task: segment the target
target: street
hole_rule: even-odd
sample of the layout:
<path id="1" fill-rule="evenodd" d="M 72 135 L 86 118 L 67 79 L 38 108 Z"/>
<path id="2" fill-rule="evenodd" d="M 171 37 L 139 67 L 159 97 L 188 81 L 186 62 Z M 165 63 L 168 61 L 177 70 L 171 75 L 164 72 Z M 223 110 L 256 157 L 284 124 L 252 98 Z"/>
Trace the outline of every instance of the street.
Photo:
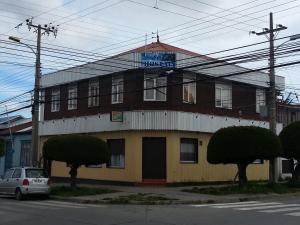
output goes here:
<path id="1" fill-rule="evenodd" d="M 82 204 L 52 200 L 28 200 L 19 202 L 11 198 L 2 197 L 0 200 L 0 225 L 54 225 L 91 225 L 112 225 L 131 224 L 168 225 L 175 224 L 182 225 L 186 224 L 225 225 L 229 225 L 237 224 L 242 225 L 265 224 L 272 225 L 283 224 L 288 225 L 299 224 L 300 218 L 300 199 L 290 198 L 283 201 L 254 201 L 234 203 L 196 205 L 165 205 L 161 206 L 129 205 L 96 205 Z"/>

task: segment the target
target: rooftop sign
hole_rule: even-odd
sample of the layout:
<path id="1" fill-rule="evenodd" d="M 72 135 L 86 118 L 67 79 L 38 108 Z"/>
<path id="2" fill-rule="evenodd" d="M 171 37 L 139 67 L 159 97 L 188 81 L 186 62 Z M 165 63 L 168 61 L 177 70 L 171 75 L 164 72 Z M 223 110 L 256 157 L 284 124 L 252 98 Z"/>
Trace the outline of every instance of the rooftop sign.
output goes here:
<path id="1" fill-rule="evenodd" d="M 141 53 L 141 67 L 144 68 L 175 68 L 176 66 L 176 57 L 175 53 L 156 52 L 143 52 L 145 53 Z"/>

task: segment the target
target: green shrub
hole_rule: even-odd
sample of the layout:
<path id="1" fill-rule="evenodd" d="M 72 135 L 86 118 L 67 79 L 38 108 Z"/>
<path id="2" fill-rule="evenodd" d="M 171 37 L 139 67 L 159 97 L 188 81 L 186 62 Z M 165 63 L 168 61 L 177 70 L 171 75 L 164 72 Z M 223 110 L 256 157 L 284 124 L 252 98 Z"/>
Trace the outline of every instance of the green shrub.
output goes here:
<path id="1" fill-rule="evenodd" d="M 300 139 L 300 123 L 299 121 L 290 124 L 284 128 L 281 132 L 279 136 L 282 144 L 283 150 L 283 157 L 290 159 L 290 163 L 292 174 L 292 179 L 295 183 L 299 181 L 300 173 L 300 147 L 298 142 Z M 294 165 L 294 160 L 298 161 L 297 162 L 296 168 Z"/>
<path id="2" fill-rule="evenodd" d="M 252 126 L 237 126 L 235 127 L 231 127 L 223 128 L 217 131 L 212 137 L 209 142 L 207 152 L 207 159 L 209 163 L 214 164 L 237 164 L 239 173 L 239 180 L 241 187 L 247 182 L 246 169 L 248 165 L 252 162 L 257 159 L 272 159 L 281 155 L 282 151 L 280 142 L 279 138 L 268 129 Z"/>
<path id="3" fill-rule="evenodd" d="M 72 188 L 76 186 L 77 169 L 83 165 L 93 165 L 105 163 L 109 163 L 110 153 L 105 141 L 98 138 L 90 136 L 84 135 L 64 135 L 62 136 L 57 136 L 49 138 L 45 143 L 43 147 L 43 152 L 45 159 L 66 162 L 70 168 L 71 184 Z"/>

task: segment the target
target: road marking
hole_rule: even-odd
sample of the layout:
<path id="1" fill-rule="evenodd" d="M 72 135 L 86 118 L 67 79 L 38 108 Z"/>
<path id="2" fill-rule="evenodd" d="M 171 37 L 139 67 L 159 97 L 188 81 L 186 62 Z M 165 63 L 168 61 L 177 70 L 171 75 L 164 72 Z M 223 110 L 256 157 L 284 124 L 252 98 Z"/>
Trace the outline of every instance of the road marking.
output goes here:
<path id="1" fill-rule="evenodd" d="M 37 202 L 29 201 L 31 202 L 27 202 L 30 204 L 42 206 L 58 207 L 61 208 L 67 208 L 82 209 L 87 207 L 78 206 L 66 205 L 58 204 L 43 202 Z"/>
<path id="2" fill-rule="evenodd" d="M 199 207 L 214 206 L 218 206 L 233 205 L 237 205 L 244 204 L 248 203 L 246 204 L 258 203 L 258 201 L 243 201 L 245 202 L 240 202 L 228 203 L 224 203 L 208 204 L 204 204 L 190 205 L 193 207 Z"/>
<path id="3" fill-rule="evenodd" d="M 295 206 L 300 206 L 299 204 L 280 204 L 276 205 L 273 205 L 269 206 L 271 205 L 263 206 L 254 207 L 240 208 L 236 210 L 259 210 L 263 209 L 278 208 L 288 207 Z"/>
<path id="4" fill-rule="evenodd" d="M 213 208 L 231 208 L 246 207 L 258 206 L 273 205 L 278 205 L 282 203 L 274 202 L 269 202 L 267 203 L 260 203 L 248 204 L 232 205 L 217 206 L 213 206 Z"/>
<path id="5" fill-rule="evenodd" d="M 295 216 L 300 216 L 300 212 L 297 212 L 293 213 L 286 214 L 284 215 Z"/>
<path id="6" fill-rule="evenodd" d="M 16 206 L 21 206 L 26 209 L 28 207 L 37 209 L 35 208 L 39 208 L 40 210 L 40 208 L 57 210 L 58 208 L 47 206 L 46 206 L 30 205 L 25 203 L 15 202 L 5 202 L 8 204 Z"/>
<path id="7" fill-rule="evenodd" d="M 107 206 L 102 205 L 94 204 L 85 203 L 87 204 L 81 203 L 66 202 L 62 201 L 48 200 L 46 202 L 57 204 L 67 205 L 76 206 L 92 207 L 102 208 Z"/>
<path id="8" fill-rule="evenodd" d="M 290 207 L 288 208 L 283 208 L 279 209 L 267 210 L 260 211 L 258 212 L 268 213 L 272 213 L 283 212 L 292 211 L 296 211 L 300 210 L 300 207 Z"/>

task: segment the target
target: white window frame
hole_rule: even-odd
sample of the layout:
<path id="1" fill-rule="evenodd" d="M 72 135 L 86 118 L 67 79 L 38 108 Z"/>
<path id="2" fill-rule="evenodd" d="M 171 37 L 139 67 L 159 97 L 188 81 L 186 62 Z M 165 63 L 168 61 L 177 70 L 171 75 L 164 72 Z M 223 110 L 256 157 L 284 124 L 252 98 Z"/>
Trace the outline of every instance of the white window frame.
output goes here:
<path id="1" fill-rule="evenodd" d="M 230 84 L 226 84 L 216 83 L 215 86 L 215 107 L 219 108 L 232 109 L 232 85 Z M 219 99 L 217 99 L 217 90 L 220 90 L 220 104 L 218 104 Z M 225 99 L 225 91 L 229 91 L 229 99 Z M 226 100 L 229 103 L 224 104 Z"/>
<path id="2" fill-rule="evenodd" d="M 98 79 L 94 79 L 89 81 L 88 98 L 88 107 L 95 107 L 99 106 L 99 91 L 100 93 L 99 81 Z"/>
<path id="3" fill-rule="evenodd" d="M 60 111 L 60 88 L 53 88 L 51 92 L 51 112 L 56 112 Z"/>
<path id="4" fill-rule="evenodd" d="M 256 88 L 256 112 L 259 113 L 260 113 L 260 106 L 266 106 L 266 93 L 265 89 L 260 88 Z"/>
<path id="5" fill-rule="evenodd" d="M 162 77 L 160 77 L 156 74 L 149 74 L 144 76 L 144 101 L 160 101 L 162 102 L 167 100 L 167 86 L 166 88 L 167 82 L 167 78 L 166 76 Z M 148 89 L 147 84 L 147 80 L 152 80 L 153 82 L 153 89 Z M 153 91 L 153 98 L 147 98 L 147 91 Z M 164 99 L 158 99 L 158 94 L 162 94 L 163 98 Z M 158 81 L 161 81 L 165 84 L 163 85 L 158 84 L 161 83 Z M 157 88 L 155 87 L 160 87 L 158 86 L 163 86 L 165 87 Z"/>
<path id="6" fill-rule="evenodd" d="M 191 75 L 183 75 L 182 95 L 183 103 L 194 104 L 196 104 L 196 96 L 197 90 L 196 85 L 196 77 Z M 187 94 L 188 100 L 184 99 L 185 95 L 185 88 L 187 90 Z M 194 100 L 193 102 L 190 98 L 191 94 Z M 193 83 L 189 83 L 185 84 L 185 82 L 191 82 Z"/>
<path id="7" fill-rule="evenodd" d="M 76 110 L 77 108 L 77 101 L 78 91 L 77 84 L 73 84 L 68 86 L 68 110 Z"/>
<path id="8" fill-rule="evenodd" d="M 123 103 L 123 94 L 124 84 L 124 80 L 122 76 L 117 76 L 119 77 L 112 77 L 112 89 L 111 100 L 112 104 L 118 104 Z"/>

